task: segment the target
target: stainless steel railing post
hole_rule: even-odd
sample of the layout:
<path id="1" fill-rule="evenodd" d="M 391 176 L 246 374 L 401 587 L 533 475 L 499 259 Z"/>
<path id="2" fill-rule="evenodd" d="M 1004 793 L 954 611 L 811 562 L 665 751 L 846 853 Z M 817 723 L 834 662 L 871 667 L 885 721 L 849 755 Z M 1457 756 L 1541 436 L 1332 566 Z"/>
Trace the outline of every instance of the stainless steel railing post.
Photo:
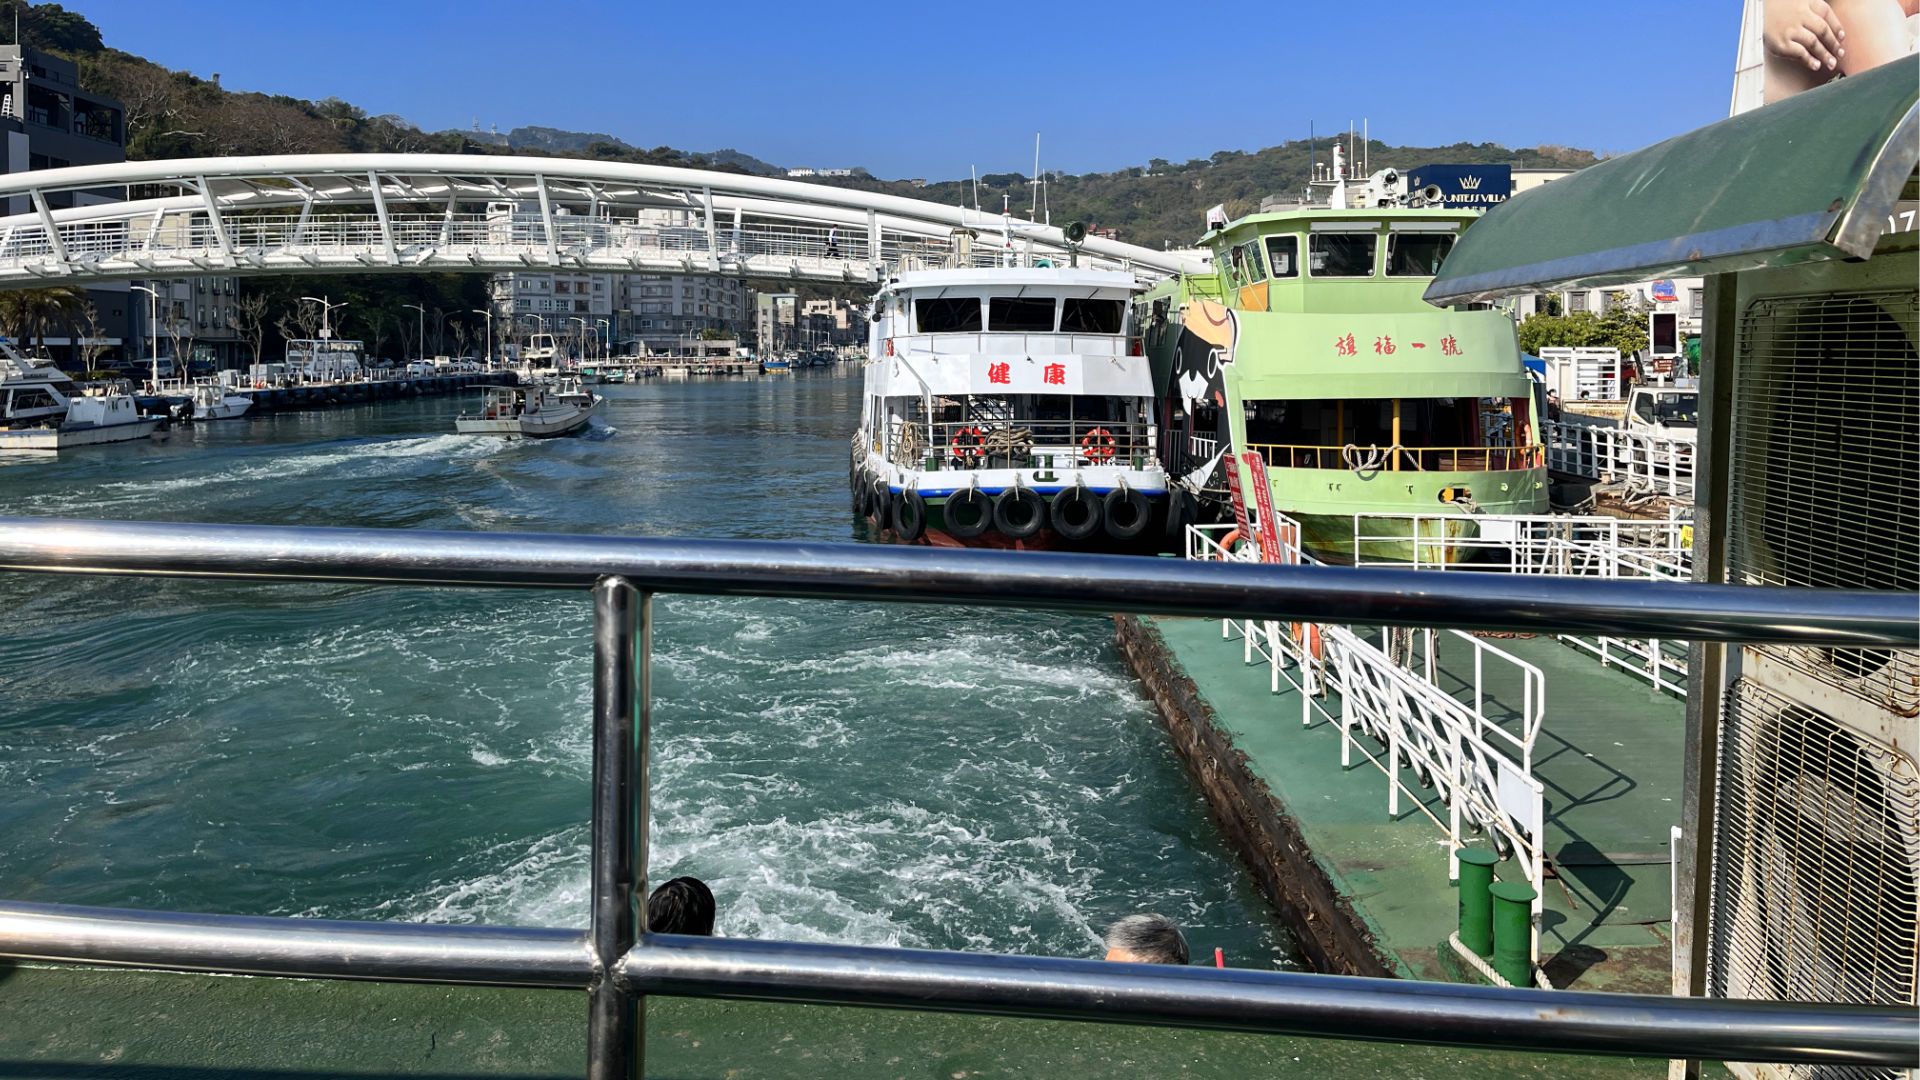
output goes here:
<path id="1" fill-rule="evenodd" d="M 644 999 L 631 991 L 618 972 L 625 955 L 639 942 L 645 919 L 648 793 L 648 674 L 650 639 L 650 595 L 639 592 L 623 577 L 607 575 L 594 584 L 594 674 L 593 811 L 590 854 L 591 902 L 589 941 L 594 967 L 589 985 L 588 1076 L 593 1080 L 629 1080 L 640 1076 L 644 1065 Z"/>

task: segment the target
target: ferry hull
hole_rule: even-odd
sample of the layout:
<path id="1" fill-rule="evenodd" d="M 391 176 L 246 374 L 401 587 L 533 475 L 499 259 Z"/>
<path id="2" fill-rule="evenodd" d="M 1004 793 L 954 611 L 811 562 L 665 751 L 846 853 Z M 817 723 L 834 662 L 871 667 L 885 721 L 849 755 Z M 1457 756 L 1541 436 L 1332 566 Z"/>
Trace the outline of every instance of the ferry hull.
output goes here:
<path id="1" fill-rule="evenodd" d="M 1384 515 L 1367 520 L 1359 554 L 1364 562 L 1457 563 L 1470 559 L 1471 551 L 1449 545 L 1444 541 L 1476 539 L 1480 533 L 1467 504 L 1443 500 L 1444 492 L 1471 492 L 1472 507 L 1487 514 L 1538 514 L 1547 509 L 1545 468 L 1504 471 L 1468 472 L 1377 472 L 1363 476 L 1344 470 L 1270 469 L 1269 474 L 1275 508 L 1301 524 L 1302 542 L 1308 553 L 1324 562 L 1350 564 L 1355 561 L 1356 514 Z M 1417 547 L 1412 521 L 1417 514 L 1420 523 Z M 1357 484 L 1363 491 L 1346 490 Z"/>

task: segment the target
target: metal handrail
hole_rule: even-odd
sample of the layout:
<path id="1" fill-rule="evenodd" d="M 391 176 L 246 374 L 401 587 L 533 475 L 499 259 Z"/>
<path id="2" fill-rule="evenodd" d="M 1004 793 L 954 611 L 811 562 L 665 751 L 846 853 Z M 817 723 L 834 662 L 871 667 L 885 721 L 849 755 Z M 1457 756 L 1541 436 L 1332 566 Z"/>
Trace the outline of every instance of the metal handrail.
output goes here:
<path id="1" fill-rule="evenodd" d="M 912 1008 L 1560 1052 L 1900 1066 L 1920 1064 L 1911 1035 L 1920 1012 L 1907 1008 L 1534 991 L 1268 971 L 1188 969 L 1089 961 L 798 943 L 646 935 L 650 592 L 987 605 L 1072 611 L 1315 619 L 1482 628 L 1502 624 L 1544 629 L 1646 628 L 1716 640 L 1919 645 L 1911 594 L 1478 576 L 874 546 L 0 518 L 0 570 L 215 578 L 591 589 L 595 610 L 591 924 L 587 931 L 351 922 L 154 912 L 0 902 L 0 955 L 64 962 L 266 975 L 589 989 L 588 1076 L 636 1076 L 643 1066 L 645 993 Z"/>
<path id="2" fill-rule="evenodd" d="M 1412 447 L 1400 445 L 1334 446 L 1298 444 L 1250 444 L 1248 449 L 1262 454 L 1269 468 L 1291 468 L 1353 470 L 1362 462 L 1370 472 L 1374 466 L 1391 471 L 1453 472 L 1517 471 L 1545 467 L 1547 450 L 1540 444 L 1517 447 L 1496 445 L 1456 447 Z"/>
<path id="3" fill-rule="evenodd" d="M 1432 574 L 1423 571 L 1274 565 L 1234 566 L 1140 557 L 822 543 L 108 521 L 0 517 L 0 570 L 317 581 L 585 589 L 614 574 L 648 591 L 689 594 L 978 605 L 1078 612 L 1296 620 L 1469 629 L 1635 634 L 1731 642 L 1920 647 L 1913 594 L 1786 587 Z"/>

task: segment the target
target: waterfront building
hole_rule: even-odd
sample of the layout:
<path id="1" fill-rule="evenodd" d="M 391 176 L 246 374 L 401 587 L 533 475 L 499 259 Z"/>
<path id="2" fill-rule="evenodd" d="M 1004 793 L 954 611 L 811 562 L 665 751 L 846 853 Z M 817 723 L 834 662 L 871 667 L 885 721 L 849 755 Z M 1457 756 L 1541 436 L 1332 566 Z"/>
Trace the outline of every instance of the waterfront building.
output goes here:
<path id="1" fill-rule="evenodd" d="M 77 65 L 63 57 L 18 45 L 0 46 L 0 160 L 6 173 L 120 162 L 125 160 L 125 118 L 121 102 L 81 87 Z M 103 361 L 121 358 L 124 339 L 129 336 L 129 289 L 125 283 L 104 283 L 85 289 L 96 316 Z M 52 328 L 43 341 L 55 359 L 71 370 L 81 361 L 76 338 L 89 332 L 83 319 L 71 325 Z M 123 187 L 90 191 L 52 193 L 47 199 L 48 208 L 55 210 L 123 199 Z M 31 213 L 34 209 L 26 195 L 4 199 L 8 215 Z"/>
<path id="2" fill-rule="evenodd" d="M 799 301 L 797 295 L 792 293 L 756 293 L 754 307 L 754 322 L 756 346 L 762 355 L 771 355 L 792 347 L 798 342 Z"/>

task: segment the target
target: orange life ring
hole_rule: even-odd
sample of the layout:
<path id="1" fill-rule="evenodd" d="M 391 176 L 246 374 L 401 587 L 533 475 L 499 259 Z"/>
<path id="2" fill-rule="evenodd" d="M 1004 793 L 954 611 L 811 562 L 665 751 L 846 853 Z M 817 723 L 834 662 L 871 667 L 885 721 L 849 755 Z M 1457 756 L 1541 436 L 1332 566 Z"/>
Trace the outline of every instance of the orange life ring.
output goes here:
<path id="1" fill-rule="evenodd" d="M 1319 630 L 1317 624 L 1296 622 L 1291 624 L 1294 640 L 1317 661 L 1323 659 L 1323 647 Z"/>
<path id="2" fill-rule="evenodd" d="M 1089 461 L 1096 462 L 1110 461 L 1115 455 L 1116 443 L 1113 434 L 1103 427 L 1095 427 L 1084 436 L 1080 443 L 1084 455 Z"/>
<path id="3" fill-rule="evenodd" d="M 1234 545 L 1241 539 L 1241 531 L 1236 527 L 1224 535 L 1219 542 L 1219 546 L 1224 553 L 1230 554 Z"/>
<path id="4" fill-rule="evenodd" d="M 955 458 L 962 460 L 976 460 L 981 457 L 986 440 L 986 431 L 979 426 L 969 426 L 955 430 L 950 437 L 950 448 Z"/>

